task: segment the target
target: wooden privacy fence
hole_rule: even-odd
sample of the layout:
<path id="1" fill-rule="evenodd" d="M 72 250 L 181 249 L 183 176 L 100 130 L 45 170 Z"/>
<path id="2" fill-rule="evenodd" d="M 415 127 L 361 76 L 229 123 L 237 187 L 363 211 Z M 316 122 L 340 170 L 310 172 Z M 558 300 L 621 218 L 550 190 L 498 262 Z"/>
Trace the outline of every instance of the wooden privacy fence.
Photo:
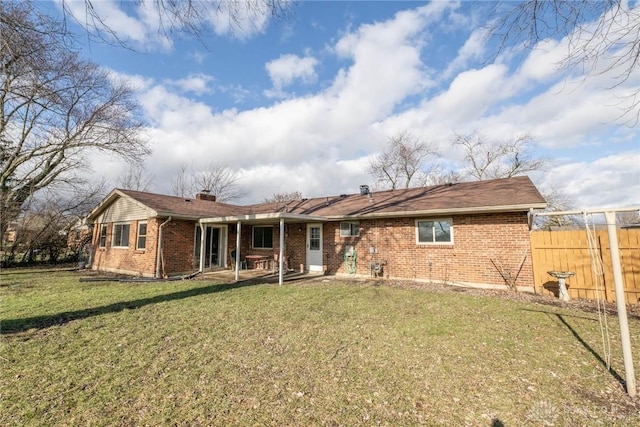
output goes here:
<path id="1" fill-rule="evenodd" d="M 597 299 L 597 285 L 601 288 L 600 298 L 615 302 L 615 295 L 610 248 L 607 230 L 595 230 L 595 254 L 602 262 L 604 273 L 598 285 L 592 267 L 586 230 L 556 231 L 532 231 L 531 236 L 532 259 L 534 272 L 534 285 L 537 293 L 558 295 L 558 281 L 549 275 L 547 271 L 570 271 L 576 274 L 572 277 L 566 280 L 570 298 Z M 619 229 L 617 233 L 625 295 L 626 304 L 640 304 L 640 229 Z"/>

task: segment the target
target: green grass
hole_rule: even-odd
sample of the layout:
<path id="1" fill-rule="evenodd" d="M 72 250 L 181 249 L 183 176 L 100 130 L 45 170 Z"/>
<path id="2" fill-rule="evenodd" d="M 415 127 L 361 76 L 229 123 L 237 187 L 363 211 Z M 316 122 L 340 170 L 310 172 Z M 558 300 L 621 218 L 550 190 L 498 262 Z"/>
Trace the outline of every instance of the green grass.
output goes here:
<path id="1" fill-rule="evenodd" d="M 10 274 L 5 271 L 0 277 L 2 297 L 1 391 L 0 426 L 200 425 L 292 425 L 296 426 L 411 425 L 530 426 L 551 425 L 602 425 L 631 426 L 640 424 L 640 402 L 627 396 L 619 380 L 624 376 L 616 317 L 609 316 L 613 373 L 604 368 L 598 316 L 570 309 L 455 292 L 433 292 L 331 280 L 245 286 L 198 281 L 156 283 L 78 282 L 78 273 L 60 272 Z M 640 372 L 640 321 L 630 320 L 636 372 Z"/>

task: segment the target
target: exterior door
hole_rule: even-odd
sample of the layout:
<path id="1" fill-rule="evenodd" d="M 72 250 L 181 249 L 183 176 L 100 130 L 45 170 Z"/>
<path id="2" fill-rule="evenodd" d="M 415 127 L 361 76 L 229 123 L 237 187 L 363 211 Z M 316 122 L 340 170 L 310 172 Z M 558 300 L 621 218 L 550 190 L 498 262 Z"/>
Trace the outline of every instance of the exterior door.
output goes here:
<path id="1" fill-rule="evenodd" d="M 322 238 L 322 224 L 308 224 L 307 227 L 306 252 L 306 269 L 309 271 L 323 271 Z"/>
<path id="2" fill-rule="evenodd" d="M 204 260 L 203 269 L 209 269 L 222 266 L 224 262 L 221 249 L 223 246 L 224 234 L 220 227 L 206 226 L 204 228 Z M 196 227 L 195 249 L 194 252 L 199 264 L 201 241 L 202 237 L 200 232 L 200 228 Z"/>

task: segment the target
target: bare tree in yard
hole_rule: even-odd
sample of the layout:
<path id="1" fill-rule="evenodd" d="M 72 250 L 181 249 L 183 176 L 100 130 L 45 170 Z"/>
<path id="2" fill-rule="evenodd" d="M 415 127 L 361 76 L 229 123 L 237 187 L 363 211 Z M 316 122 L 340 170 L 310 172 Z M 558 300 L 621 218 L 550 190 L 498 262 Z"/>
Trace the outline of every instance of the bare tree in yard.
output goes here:
<path id="1" fill-rule="evenodd" d="M 151 183 L 153 182 L 154 176 L 149 174 L 141 163 L 136 162 L 129 165 L 129 167 L 125 173 L 118 178 L 117 183 L 117 187 L 137 191 L 149 191 Z"/>
<path id="2" fill-rule="evenodd" d="M 557 187 L 552 187 L 542 194 L 547 202 L 548 206 L 545 210 L 551 212 L 555 212 L 568 211 L 574 209 L 574 201 L 561 189 Z M 536 228 L 549 231 L 555 228 L 575 226 L 580 224 L 575 217 L 571 216 L 553 215 L 555 216 L 537 217 L 534 225 Z"/>
<path id="3" fill-rule="evenodd" d="M 370 161 L 368 171 L 380 187 L 391 189 L 417 187 L 425 185 L 429 178 L 429 171 L 424 171 L 424 162 L 430 156 L 438 156 L 437 151 L 429 144 L 413 136 L 408 132 L 404 131 L 390 138 L 387 146 L 382 153 L 376 156 Z"/>
<path id="4" fill-rule="evenodd" d="M 471 178 L 477 180 L 500 178 L 506 178 L 544 169 L 550 163 L 547 159 L 533 155 L 533 139 L 528 135 L 519 136 L 510 140 L 492 141 L 477 133 L 469 135 L 454 135 L 453 143 L 462 147 L 464 151 L 466 168 L 465 174 Z"/>
<path id="5" fill-rule="evenodd" d="M 57 262 L 60 256 L 66 253 L 68 232 L 97 204 L 104 194 L 105 190 L 104 182 L 89 186 L 75 188 L 67 186 L 63 189 L 57 188 L 47 188 L 28 200 L 23 208 L 23 212 L 15 223 L 17 227 L 16 239 L 11 246 L 5 252 L 4 262 L 9 263 L 17 262 L 28 263 L 34 262 L 37 254 L 51 263 Z M 81 245 L 75 249 L 78 256 L 78 250 L 82 249 Z"/>
<path id="6" fill-rule="evenodd" d="M 629 2 L 625 0 L 576 0 L 572 1 L 560 0 L 528 0 L 516 2 L 499 2 L 493 15 L 497 17 L 490 25 L 489 34 L 498 40 L 499 46 L 497 54 L 504 50 L 516 47 L 534 48 L 538 42 L 548 39 L 567 38 L 567 54 L 558 65 L 566 69 L 577 68 L 582 72 L 599 75 L 612 71 L 613 80 L 610 87 L 616 87 L 624 84 L 636 75 L 640 66 L 640 5 L 636 2 Z M 640 117 L 640 91 L 635 84 L 626 99 L 621 99 L 620 105 L 632 124 L 636 125 Z"/>
<path id="7" fill-rule="evenodd" d="M 182 163 L 180 171 L 173 181 L 172 186 L 173 194 L 182 197 L 191 197 L 197 193 L 202 191 L 206 191 L 216 196 L 217 201 L 230 201 L 235 200 L 243 196 L 244 194 L 238 185 L 239 178 L 236 172 L 218 162 L 214 162 L 201 166 L 194 165 L 188 166 Z"/>
<path id="8" fill-rule="evenodd" d="M 95 64 L 82 59 L 69 46 L 66 34 L 59 24 L 31 8 L 29 3 L 1 2 L 0 7 L 0 128 L 0 193 L 1 207 L 0 234 L 6 230 L 8 223 L 18 217 L 24 203 L 33 195 L 44 189 L 64 183 L 82 182 L 77 172 L 86 167 L 85 156 L 90 152 L 99 152 L 138 161 L 148 153 L 145 142 L 140 135 L 139 106 L 134 102 L 132 90 L 126 83 L 113 78 Z"/>
<path id="9" fill-rule="evenodd" d="M 287 203 L 292 201 L 301 200 L 302 198 L 302 193 L 298 191 L 287 193 L 278 193 L 273 195 L 273 197 L 264 199 L 264 203 Z"/>

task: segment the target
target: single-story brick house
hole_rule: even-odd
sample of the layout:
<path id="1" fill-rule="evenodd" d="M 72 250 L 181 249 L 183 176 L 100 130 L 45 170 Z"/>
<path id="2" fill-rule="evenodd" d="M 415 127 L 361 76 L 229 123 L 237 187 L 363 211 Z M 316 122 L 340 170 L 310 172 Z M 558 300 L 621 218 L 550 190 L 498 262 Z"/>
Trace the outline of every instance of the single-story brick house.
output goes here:
<path id="1" fill-rule="evenodd" d="M 287 203 L 266 203 L 242 206 L 217 202 L 214 196 L 202 192 L 193 199 L 120 189 L 113 190 L 88 216 L 88 222 L 93 224 L 92 269 L 149 277 L 160 277 L 236 267 L 236 275 L 247 264 L 252 269 L 256 260 L 279 260 L 276 265 L 298 270 L 324 272 L 328 274 L 379 275 L 384 277 L 440 281 L 484 285 L 505 285 L 505 273 L 516 275 L 518 286 L 533 286 L 529 231 L 531 210 L 545 208 L 547 203 L 527 176 L 377 192 L 369 192 L 368 186 L 361 186 L 360 193 L 298 200 Z"/>

